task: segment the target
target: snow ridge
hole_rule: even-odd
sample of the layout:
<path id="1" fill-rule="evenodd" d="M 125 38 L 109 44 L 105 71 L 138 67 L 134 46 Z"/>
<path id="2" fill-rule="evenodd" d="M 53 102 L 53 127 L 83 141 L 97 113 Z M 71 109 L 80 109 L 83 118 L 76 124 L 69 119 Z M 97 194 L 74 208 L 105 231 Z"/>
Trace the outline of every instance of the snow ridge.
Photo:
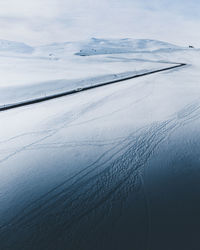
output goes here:
<path id="1" fill-rule="evenodd" d="M 32 53 L 34 50 L 34 48 L 24 43 L 11 41 L 5 40 L 0 40 L 0 52 L 4 52 L 25 53 Z"/>

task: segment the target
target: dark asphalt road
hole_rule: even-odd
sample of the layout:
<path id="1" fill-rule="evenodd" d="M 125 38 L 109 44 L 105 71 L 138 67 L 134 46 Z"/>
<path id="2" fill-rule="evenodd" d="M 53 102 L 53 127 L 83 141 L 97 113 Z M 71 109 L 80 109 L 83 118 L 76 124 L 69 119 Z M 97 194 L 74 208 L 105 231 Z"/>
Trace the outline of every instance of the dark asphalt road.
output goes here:
<path id="1" fill-rule="evenodd" d="M 170 70 L 182 67 L 187 65 L 185 63 L 181 63 L 174 66 L 169 67 L 152 71 L 140 74 L 134 75 L 111 81 L 101 83 L 91 86 L 87 86 L 82 88 L 78 88 L 73 90 L 68 91 L 42 97 L 29 100 L 26 100 L 21 102 L 9 104 L 1 106 L 0 107 L 0 112 L 12 109 L 30 105 L 46 101 L 74 94 L 92 89 L 108 85 L 112 84 L 129 80 L 140 77 L 142 77 L 153 74 Z"/>

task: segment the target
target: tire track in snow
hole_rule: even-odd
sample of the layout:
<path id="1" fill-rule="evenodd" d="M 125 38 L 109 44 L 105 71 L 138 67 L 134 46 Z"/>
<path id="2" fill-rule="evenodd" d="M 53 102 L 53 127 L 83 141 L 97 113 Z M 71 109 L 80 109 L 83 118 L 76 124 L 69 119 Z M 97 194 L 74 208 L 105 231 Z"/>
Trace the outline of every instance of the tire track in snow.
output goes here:
<path id="1" fill-rule="evenodd" d="M 81 224 L 83 220 L 87 220 L 89 230 L 87 234 L 91 235 L 94 231 L 101 227 L 102 223 L 109 220 L 111 223 L 115 223 L 123 213 L 123 208 L 130 193 L 136 189 L 140 182 L 140 176 L 146 163 L 159 145 L 165 141 L 167 137 L 180 127 L 184 126 L 193 121 L 200 118 L 200 107 L 199 100 L 195 103 L 188 105 L 169 119 L 163 122 L 157 122 L 148 127 L 143 128 L 135 133 L 130 134 L 128 137 L 118 142 L 102 155 L 92 164 L 83 169 L 78 173 L 60 185 L 56 187 L 30 205 L 24 208 L 21 212 L 5 225 L 2 225 L 0 230 L 1 234 L 0 239 L 4 242 L 5 237 L 11 235 L 13 231 L 23 234 L 23 230 L 29 227 L 35 228 L 40 227 L 39 231 L 35 230 L 36 234 L 35 236 L 36 242 L 43 241 L 39 232 L 47 232 L 48 237 L 55 236 L 55 232 L 60 238 L 64 234 L 71 249 L 74 249 L 73 241 L 80 233 L 82 229 Z M 50 220 L 58 222 L 56 231 L 53 225 L 50 229 L 48 225 Z M 83 232 L 82 239 L 79 235 L 80 244 L 83 245 L 87 238 Z M 32 240 L 29 235 L 26 235 L 24 240 L 28 242 Z"/>
<path id="2" fill-rule="evenodd" d="M 0 141 L 0 144 L 3 144 L 4 147 L 6 142 L 10 142 L 25 136 L 35 135 L 33 136 L 36 137 L 36 135 L 42 135 L 42 137 L 34 140 L 34 142 L 25 144 L 26 145 L 21 146 L 17 149 L 13 150 L 8 154 L 4 157 L 0 158 L 0 163 L 2 163 L 6 161 L 17 154 L 22 152 L 36 145 L 53 136 L 57 133 L 63 129 L 65 129 L 70 126 L 70 124 L 78 119 L 83 115 L 87 113 L 92 110 L 94 110 L 100 106 L 101 106 L 103 102 L 109 99 L 114 93 L 113 94 L 105 96 L 102 98 L 94 102 L 87 104 L 89 103 L 84 104 L 82 108 L 78 108 L 72 111 L 69 111 L 63 114 L 62 115 L 62 124 L 58 126 L 59 127 L 53 129 L 36 132 L 24 133 L 20 135 L 15 136 L 6 140 Z M 56 125 L 60 123 L 58 119 L 56 121 Z"/>

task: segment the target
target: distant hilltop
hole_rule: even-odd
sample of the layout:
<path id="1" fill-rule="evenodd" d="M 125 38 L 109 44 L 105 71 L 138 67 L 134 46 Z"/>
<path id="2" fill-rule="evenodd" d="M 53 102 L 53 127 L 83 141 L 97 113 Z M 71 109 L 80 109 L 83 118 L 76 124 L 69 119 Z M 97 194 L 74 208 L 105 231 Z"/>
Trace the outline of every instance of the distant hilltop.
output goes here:
<path id="1" fill-rule="evenodd" d="M 32 53 L 34 50 L 34 48 L 30 46 L 25 44 L 25 43 L 18 42 L 5 40 L 0 40 L 0 52 L 7 52 L 24 53 Z"/>
<path id="2" fill-rule="evenodd" d="M 72 42 L 56 43 L 41 46 L 33 47 L 28 45 L 24 43 L 5 40 L 0 40 L 0 52 L 11 53 L 17 53 L 30 54 L 34 52 L 35 54 L 53 58 L 59 58 L 63 57 L 67 54 L 73 54 L 81 56 L 100 55 L 107 54 L 130 53 L 135 53 L 144 52 L 142 53 L 165 51 L 167 52 L 173 50 L 178 50 L 184 48 L 179 46 L 165 42 L 155 40 L 145 39 L 132 39 L 128 38 L 122 39 L 104 39 L 92 38 L 88 40 Z"/>
<path id="3" fill-rule="evenodd" d="M 155 40 L 143 39 L 128 39 L 130 38 L 122 39 L 101 39 L 93 38 L 87 42 L 82 44 L 81 50 L 75 55 L 86 56 L 98 54 L 108 54 L 125 53 L 144 52 L 148 52 L 164 50 L 172 50 L 179 49 L 183 48 L 169 43 Z"/>

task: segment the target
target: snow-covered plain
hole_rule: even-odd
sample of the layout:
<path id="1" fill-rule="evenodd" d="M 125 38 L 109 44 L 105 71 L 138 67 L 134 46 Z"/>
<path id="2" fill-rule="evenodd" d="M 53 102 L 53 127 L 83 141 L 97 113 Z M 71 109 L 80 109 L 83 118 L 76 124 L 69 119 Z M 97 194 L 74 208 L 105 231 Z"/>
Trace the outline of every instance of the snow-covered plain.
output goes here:
<path id="1" fill-rule="evenodd" d="M 5 81 L 0 81 L 0 99 L 12 102 L 14 98 L 10 90 L 25 89 L 31 91 L 22 96 L 30 98 L 38 86 L 46 92 L 56 90 L 57 86 L 64 88 L 71 82 L 75 83 L 98 77 L 98 81 L 114 74 L 125 72 L 156 69 L 165 66 L 170 62 L 188 63 L 186 67 L 111 85 L 50 101 L 0 113 L 0 241 L 3 249 L 88 249 L 152 249 L 187 249 L 198 244 L 197 216 L 199 209 L 198 195 L 200 188 L 198 183 L 200 159 L 198 155 L 200 127 L 200 88 L 199 84 L 200 74 L 200 50 L 182 48 L 155 41 L 129 41 L 130 47 L 125 51 L 122 41 L 97 40 L 93 47 L 94 39 L 90 41 L 76 44 L 57 44 L 36 48 L 31 52 L 22 54 L 3 51 L 0 58 Z M 90 56 L 81 56 L 77 54 L 80 50 Z M 190 235 L 188 229 L 188 216 L 190 220 Z M 16 66 L 14 71 L 9 65 Z M 8 70 L 15 73 L 9 75 Z M 5 99 L 2 93 L 7 93 Z M 6 65 L 2 65 L 5 59 Z"/>

